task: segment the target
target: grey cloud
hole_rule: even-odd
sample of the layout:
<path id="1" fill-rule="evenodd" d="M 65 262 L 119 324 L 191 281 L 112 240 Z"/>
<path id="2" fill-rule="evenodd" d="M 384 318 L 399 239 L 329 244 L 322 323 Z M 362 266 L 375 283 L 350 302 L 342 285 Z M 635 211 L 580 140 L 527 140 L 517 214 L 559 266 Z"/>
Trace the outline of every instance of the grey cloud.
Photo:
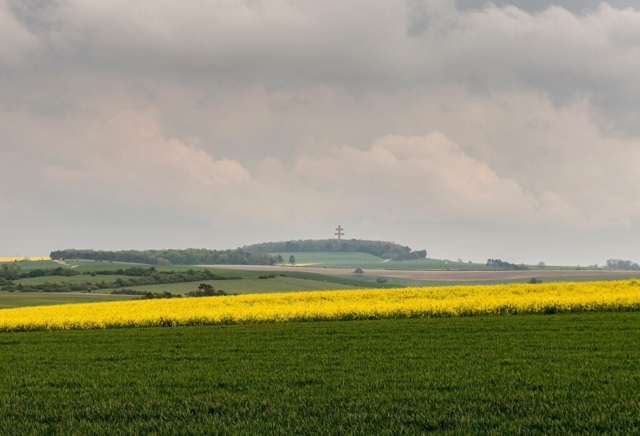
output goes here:
<path id="1" fill-rule="evenodd" d="M 30 228 L 43 251 L 68 245 L 119 248 L 201 245 L 225 248 L 261 240 L 332 236 L 330 231 L 339 221 L 356 237 L 390 239 L 446 257 L 501 257 L 516 261 L 553 261 L 541 255 L 554 250 L 560 260 L 581 256 L 580 261 L 601 262 L 606 250 L 633 258 L 633 236 L 640 221 L 637 120 L 640 113 L 638 72 L 639 11 L 564 2 L 520 8 L 451 1 L 258 2 L 80 1 L 0 1 L 0 63 L 0 216 L 18 229 L 0 238 L 11 253 L 25 241 L 17 236 Z M 526 245 L 528 259 L 517 258 L 521 246 Z"/>
<path id="2" fill-rule="evenodd" d="M 491 2 L 501 7 L 507 5 L 511 5 L 529 12 L 538 12 L 546 9 L 552 6 L 559 6 L 576 13 L 585 13 L 598 8 L 604 2 L 601 0 L 560 0 L 556 1 L 544 0 L 496 0 Z M 485 0 L 456 0 L 456 5 L 460 10 L 471 9 L 482 9 L 488 2 Z M 638 3 L 634 0 L 610 0 L 605 2 L 615 8 L 638 8 Z"/>
<path id="3" fill-rule="evenodd" d="M 640 38 L 640 11 L 615 9 L 605 4 L 578 14 L 552 4 L 533 13 L 508 5 L 498 7 L 487 4 L 480 9 L 458 10 L 452 0 L 395 2 L 376 1 L 348 2 L 271 2 L 250 6 L 224 1 L 202 8 L 188 2 L 135 2 L 116 1 L 101 3 L 68 0 L 37 7 L 14 6 L 14 14 L 25 23 L 21 31 L 31 40 L 36 34 L 43 48 L 41 54 L 23 74 L 61 78 L 71 74 L 93 74 L 109 81 L 122 76 L 145 83 L 151 77 L 210 88 L 240 89 L 255 85 L 270 91 L 298 92 L 317 85 L 333 87 L 355 96 L 377 93 L 393 93 L 406 89 L 438 89 L 444 86 L 461 86 L 478 93 L 505 92 L 523 89 L 547 94 L 558 104 L 567 104 L 588 96 L 593 106 L 595 120 L 607 131 L 632 135 L 640 133 L 635 121 L 640 114 L 637 72 L 640 68 L 640 54 L 637 49 Z"/>
<path id="4" fill-rule="evenodd" d="M 27 64 L 28 58 L 38 50 L 39 46 L 38 39 L 20 24 L 3 0 L 0 3 L 0 72 L 7 75 L 12 69 L 23 67 Z"/>

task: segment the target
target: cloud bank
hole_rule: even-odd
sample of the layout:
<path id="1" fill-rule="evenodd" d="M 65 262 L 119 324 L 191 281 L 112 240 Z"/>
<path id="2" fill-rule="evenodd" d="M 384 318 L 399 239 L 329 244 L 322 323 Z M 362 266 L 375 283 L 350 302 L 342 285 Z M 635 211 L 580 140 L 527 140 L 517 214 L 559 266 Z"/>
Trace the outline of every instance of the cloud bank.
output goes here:
<path id="1" fill-rule="evenodd" d="M 640 12 L 620 2 L 581 7 L 567 1 L 524 10 L 521 5 L 445 1 L 263 2 L 142 1 L 138 2 L 26 1 L 0 0 L 0 214 L 3 252 L 30 251 L 33 255 L 71 246 L 113 249 L 200 246 L 222 249 L 265 240 L 328 237 L 339 222 L 348 230 L 348 237 L 394 240 L 439 257 L 483 259 L 494 256 L 517 262 L 601 263 L 609 257 L 636 258 L 640 225 L 640 134 L 637 121 L 640 116 Z"/>

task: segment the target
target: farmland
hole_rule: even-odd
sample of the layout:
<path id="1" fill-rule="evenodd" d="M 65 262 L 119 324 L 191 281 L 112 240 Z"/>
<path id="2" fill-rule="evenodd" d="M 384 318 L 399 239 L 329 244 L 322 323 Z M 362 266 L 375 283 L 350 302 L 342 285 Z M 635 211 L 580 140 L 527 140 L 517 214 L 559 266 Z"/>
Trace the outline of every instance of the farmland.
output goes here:
<path id="1" fill-rule="evenodd" d="M 47 256 L 34 256 L 36 257 L 25 256 L 19 257 L 21 256 L 15 256 L 13 257 L 0 257 L 0 262 L 6 262 L 27 261 L 48 261 L 50 258 Z"/>
<path id="2" fill-rule="evenodd" d="M 0 307 L 17 307 L 21 305 L 54 304 L 58 303 L 112 300 L 112 297 L 84 296 L 79 292 L 90 292 L 94 294 L 110 294 L 126 288 L 139 292 L 181 295 L 196 291 L 199 285 L 204 283 L 231 294 L 244 294 L 344 289 L 430 286 L 440 286 L 454 284 L 467 284 L 471 285 L 526 282 L 533 278 L 541 279 L 545 282 L 612 280 L 640 277 L 640 273 L 631 271 L 548 268 L 517 271 L 496 270 L 483 264 L 473 264 L 432 259 L 397 261 L 385 260 L 365 253 L 314 252 L 310 253 L 292 253 L 296 258 L 296 266 L 217 265 L 213 268 L 184 265 L 154 265 L 154 270 L 160 274 L 181 274 L 208 269 L 221 278 L 237 278 L 233 280 L 186 279 L 182 282 L 154 283 L 137 282 L 128 276 L 114 273 L 132 268 L 150 269 L 149 265 L 132 263 L 75 259 L 55 262 L 50 260 L 11 262 L 19 266 L 23 274 L 32 274 L 39 270 L 70 269 L 75 275 L 47 275 L 13 280 L 14 290 L 44 290 L 50 295 L 45 297 L 39 293 L 30 292 L 19 295 L 0 291 Z M 354 274 L 355 267 L 363 270 L 361 275 Z M 64 295 L 58 292 L 72 292 L 78 296 Z M 289 260 L 286 252 L 282 257 Z"/>
<path id="3" fill-rule="evenodd" d="M 0 434 L 363 434 L 488 434 L 544 433 L 549 434 L 637 434 L 640 430 L 640 312 L 392 320 L 211 326 L 168 328 L 12 333 L 0 334 L 2 384 L 0 388 Z"/>
<path id="4" fill-rule="evenodd" d="M 217 288 L 244 286 L 245 295 L 0 309 L 0 370 L 4 377 L 0 389 L 0 434 L 416 434 L 509 434 L 516 433 L 575 434 L 595 433 L 632 434 L 640 432 L 640 281 L 620 281 L 378 289 L 357 289 L 375 276 L 330 276 L 293 268 L 267 279 L 262 271 L 215 269 L 216 274 L 242 279 L 207 281 Z M 2 292 L 18 306 L 64 297 L 76 302 L 121 297 L 96 293 L 76 294 Z M 37 277 L 18 281 L 124 279 L 130 276 L 82 274 L 68 277 Z M 139 286 L 135 289 L 168 289 L 184 294 L 200 282 Z M 76 269 L 87 273 L 108 265 L 112 272 L 131 266 L 78 262 Z M 314 284 L 338 289 L 343 291 L 313 291 Z M 169 271 L 186 271 L 190 268 L 160 267 Z M 272 293 L 302 288 L 309 292 Z M 121 328 L 170 325 L 183 327 Z"/>
<path id="5" fill-rule="evenodd" d="M 60 304 L 97 302 L 106 301 L 121 301 L 131 299 L 135 297 L 124 295 L 116 295 L 92 293 L 28 293 L 14 292 L 12 293 L 0 291 L 0 309 L 30 306 L 55 305 Z"/>
<path id="6" fill-rule="evenodd" d="M 435 259 L 430 258 L 400 261 L 387 260 L 367 253 L 317 252 L 285 252 L 281 253 L 270 253 L 273 255 L 281 255 L 286 263 L 291 255 L 294 255 L 297 264 L 303 266 L 307 266 L 319 268 L 343 268 L 352 269 L 356 268 L 379 269 L 429 269 L 444 270 L 448 269 L 465 270 L 482 270 L 493 269 L 486 266 L 485 264 L 461 262 L 455 262 L 447 260 Z"/>
<path id="7" fill-rule="evenodd" d="M 348 291 L 319 291 L 261 294 L 200 298 L 162 299 L 122 302 L 12 309 L 0 311 L 0 331 L 76 329 L 165 326 L 334 320 L 414 318 L 514 314 L 608 311 L 640 311 L 640 281 L 635 280 L 579 283 L 522 284 L 354 290 Z"/>

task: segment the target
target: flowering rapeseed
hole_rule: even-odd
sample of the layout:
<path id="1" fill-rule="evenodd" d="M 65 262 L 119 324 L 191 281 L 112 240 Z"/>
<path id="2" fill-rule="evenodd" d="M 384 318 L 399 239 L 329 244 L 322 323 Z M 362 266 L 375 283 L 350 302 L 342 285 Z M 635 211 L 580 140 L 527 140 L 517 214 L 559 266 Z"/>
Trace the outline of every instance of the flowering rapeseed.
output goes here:
<path id="1" fill-rule="evenodd" d="M 273 322 L 452 316 L 626 310 L 640 310 L 640 281 L 634 279 L 623 281 L 485 285 L 330 291 L 241 295 L 235 296 L 74 304 L 0 310 L 0 331 L 107 328 L 120 327 Z"/>
<path id="2" fill-rule="evenodd" d="M 39 261 L 50 260 L 50 257 L 42 257 L 44 256 L 36 257 L 24 256 L 22 257 L 0 257 L 0 263 L 5 262 L 26 261 Z"/>

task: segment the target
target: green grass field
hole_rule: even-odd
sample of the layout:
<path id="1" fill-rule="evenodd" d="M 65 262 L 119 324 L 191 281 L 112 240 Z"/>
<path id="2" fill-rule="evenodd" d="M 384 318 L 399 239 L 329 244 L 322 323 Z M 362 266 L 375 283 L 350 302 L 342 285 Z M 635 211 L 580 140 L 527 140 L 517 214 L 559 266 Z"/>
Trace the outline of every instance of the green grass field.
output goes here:
<path id="1" fill-rule="evenodd" d="M 314 252 L 289 252 L 285 253 L 270 253 L 274 255 L 281 255 L 286 265 L 290 255 L 294 255 L 297 265 L 306 265 L 315 267 L 340 268 L 382 269 L 397 270 L 436 270 L 469 271 L 495 271 L 501 269 L 494 267 L 488 267 L 484 262 L 478 263 L 460 262 L 456 260 L 436 259 L 431 258 L 400 261 L 385 260 L 369 254 L 363 253 Z M 589 269 L 575 266 L 550 266 L 545 266 L 545 269 Z M 536 266 L 530 265 L 529 269 L 536 270 Z"/>
<path id="2" fill-rule="evenodd" d="M 57 304 L 76 303 L 106 301 L 114 301 L 130 299 L 134 297 L 123 295 L 109 295 L 93 293 L 84 293 L 80 294 L 76 293 L 32 293 L 8 292 L 0 291 L 0 309 L 5 308 L 10 308 L 28 306 L 50 305 Z"/>
<path id="3" fill-rule="evenodd" d="M 224 270 L 216 268 L 215 272 L 226 277 L 243 277 L 239 280 L 214 280 L 210 281 L 170 284 L 162 284 L 131 287 L 131 289 L 156 293 L 169 292 L 183 295 L 189 292 L 197 290 L 200 283 L 206 283 L 217 289 L 221 289 L 228 293 L 259 293 L 305 291 L 320 290 L 367 288 L 403 286 L 409 286 L 408 282 L 424 285 L 425 282 L 409 281 L 402 279 L 390 279 L 385 283 L 376 283 L 376 277 L 359 276 L 352 274 L 341 276 L 334 276 L 294 271 L 289 271 L 275 274 L 277 278 L 259 279 L 260 276 L 268 273 L 258 271 Z M 96 292 L 110 292 L 114 289 L 104 289 Z"/>
<path id="4" fill-rule="evenodd" d="M 296 264 L 317 267 L 337 268 L 386 269 L 426 269 L 445 270 L 449 269 L 454 270 L 493 270 L 497 269 L 488 267 L 484 264 L 475 263 L 457 262 L 431 258 L 402 261 L 385 260 L 369 254 L 363 253 L 344 253 L 322 252 L 294 252 L 292 253 L 272 253 L 274 256 L 280 254 L 287 264 L 290 256 L 291 255 L 295 256 Z"/>
<path id="5" fill-rule="evenodd" d="M 276 278 L 264 279 L 258 278 L 266 272 L 219 269 L 217 267 L 214 272 L 224 277 L 241 277 L 241 280 L 219 280 L 137 286 L 126 286 L 128 288 L 140 291 L 158 293 L 168 292 L 182 295 L 197 290 L 200 283 L 206 283 L 211 285 L 216 289 L 221 289 L 229 293 L 250 293 L 283 292 L 313 290 L 348 289 L 359 287 L 388 287 L 401 284 L 392 279 L 386 284 L 378 284 L 370 278 L 360 277 L 352 274 L 339 277 L 319 274 L 294 271 L 283 273 L 278 273 Z M 100 294 L 108 294 L 120 288 L 115 287 L 95 290 L 86 297 L 76 294 L 67 298 L 46 296 L 42 293 L 21 293 L 17 292 L 10 295 L 22 294 L 19 298 L 10 298 L 6 300 L 6 304 L 15 307 L 22 305 L 37 305 L 47 301 L 59 302 L 93 301 Z M 77 284 L 87 282 L 96 283 L 104 281 L 108 283 L 120 278 L 126 279 L 129 277 L 116 275 L 101 275 L 93 276 L 85 274 L 67 277 L 57 276 L 49 276 L 15 280 L 14 283 L 26 286 L 36 286 L 47 282 L 52 283 L 64 283 Z M 128 268 L 137 264 L 84 261 L 72 261 L 81 266 L 76 269 L 81 272 L 110 269 Z M 203 268 L 182 266 L 181 267 L 163 266 L 156 269 L 177 271 Z M 0 307 L 4 303 L 0 293 Z"/>
<path id="6" fill-rule="evenodd" d="M 379 434 L 640 434 L 640 313 L 593 313 L 587 314 L 544 315 L 305 323 L 19 333 L 0 333 L 0 374 L 0 434 L 282 434 L 370 435 Z"/>
<path id="7" fill-rule="evenodd" d="M 130 277 L 118 275 L 100 275 L 94 276 L 83 274 L 79 275 L 64 277 L 66 276 L 52 276 L 36 277 L 16 280 L 12 281 L 16 284 L 22 284 L 26 286 L 34 286 L 45 283 L 70 283 L 75 284 L 88 282 L 89 283 L 112 282 L 119 278 L 126 279 Z"/>
<path id="8" fill-rule="evenodd" d="M 354 288 L 354 286 L 347 285 L 340 283 L 322 281 L 291 277 L 278 277 L 274 279 L 269 279 L 247 278 L 239 280 L 216 280 L 197 282 L 180 283 L 137 286 L 128 288 L 140 291 L 158 293 L 169 292 L 173 294 L 179 294 L 183 295 L 189 292 L 196 291 L 201 283 L 205 283 L 212 286 L 216 289 L 235 294 L 304 291 Z M 95 292 L 104 292 L 108 293 L 113 290 L 111 288 Z"/>

